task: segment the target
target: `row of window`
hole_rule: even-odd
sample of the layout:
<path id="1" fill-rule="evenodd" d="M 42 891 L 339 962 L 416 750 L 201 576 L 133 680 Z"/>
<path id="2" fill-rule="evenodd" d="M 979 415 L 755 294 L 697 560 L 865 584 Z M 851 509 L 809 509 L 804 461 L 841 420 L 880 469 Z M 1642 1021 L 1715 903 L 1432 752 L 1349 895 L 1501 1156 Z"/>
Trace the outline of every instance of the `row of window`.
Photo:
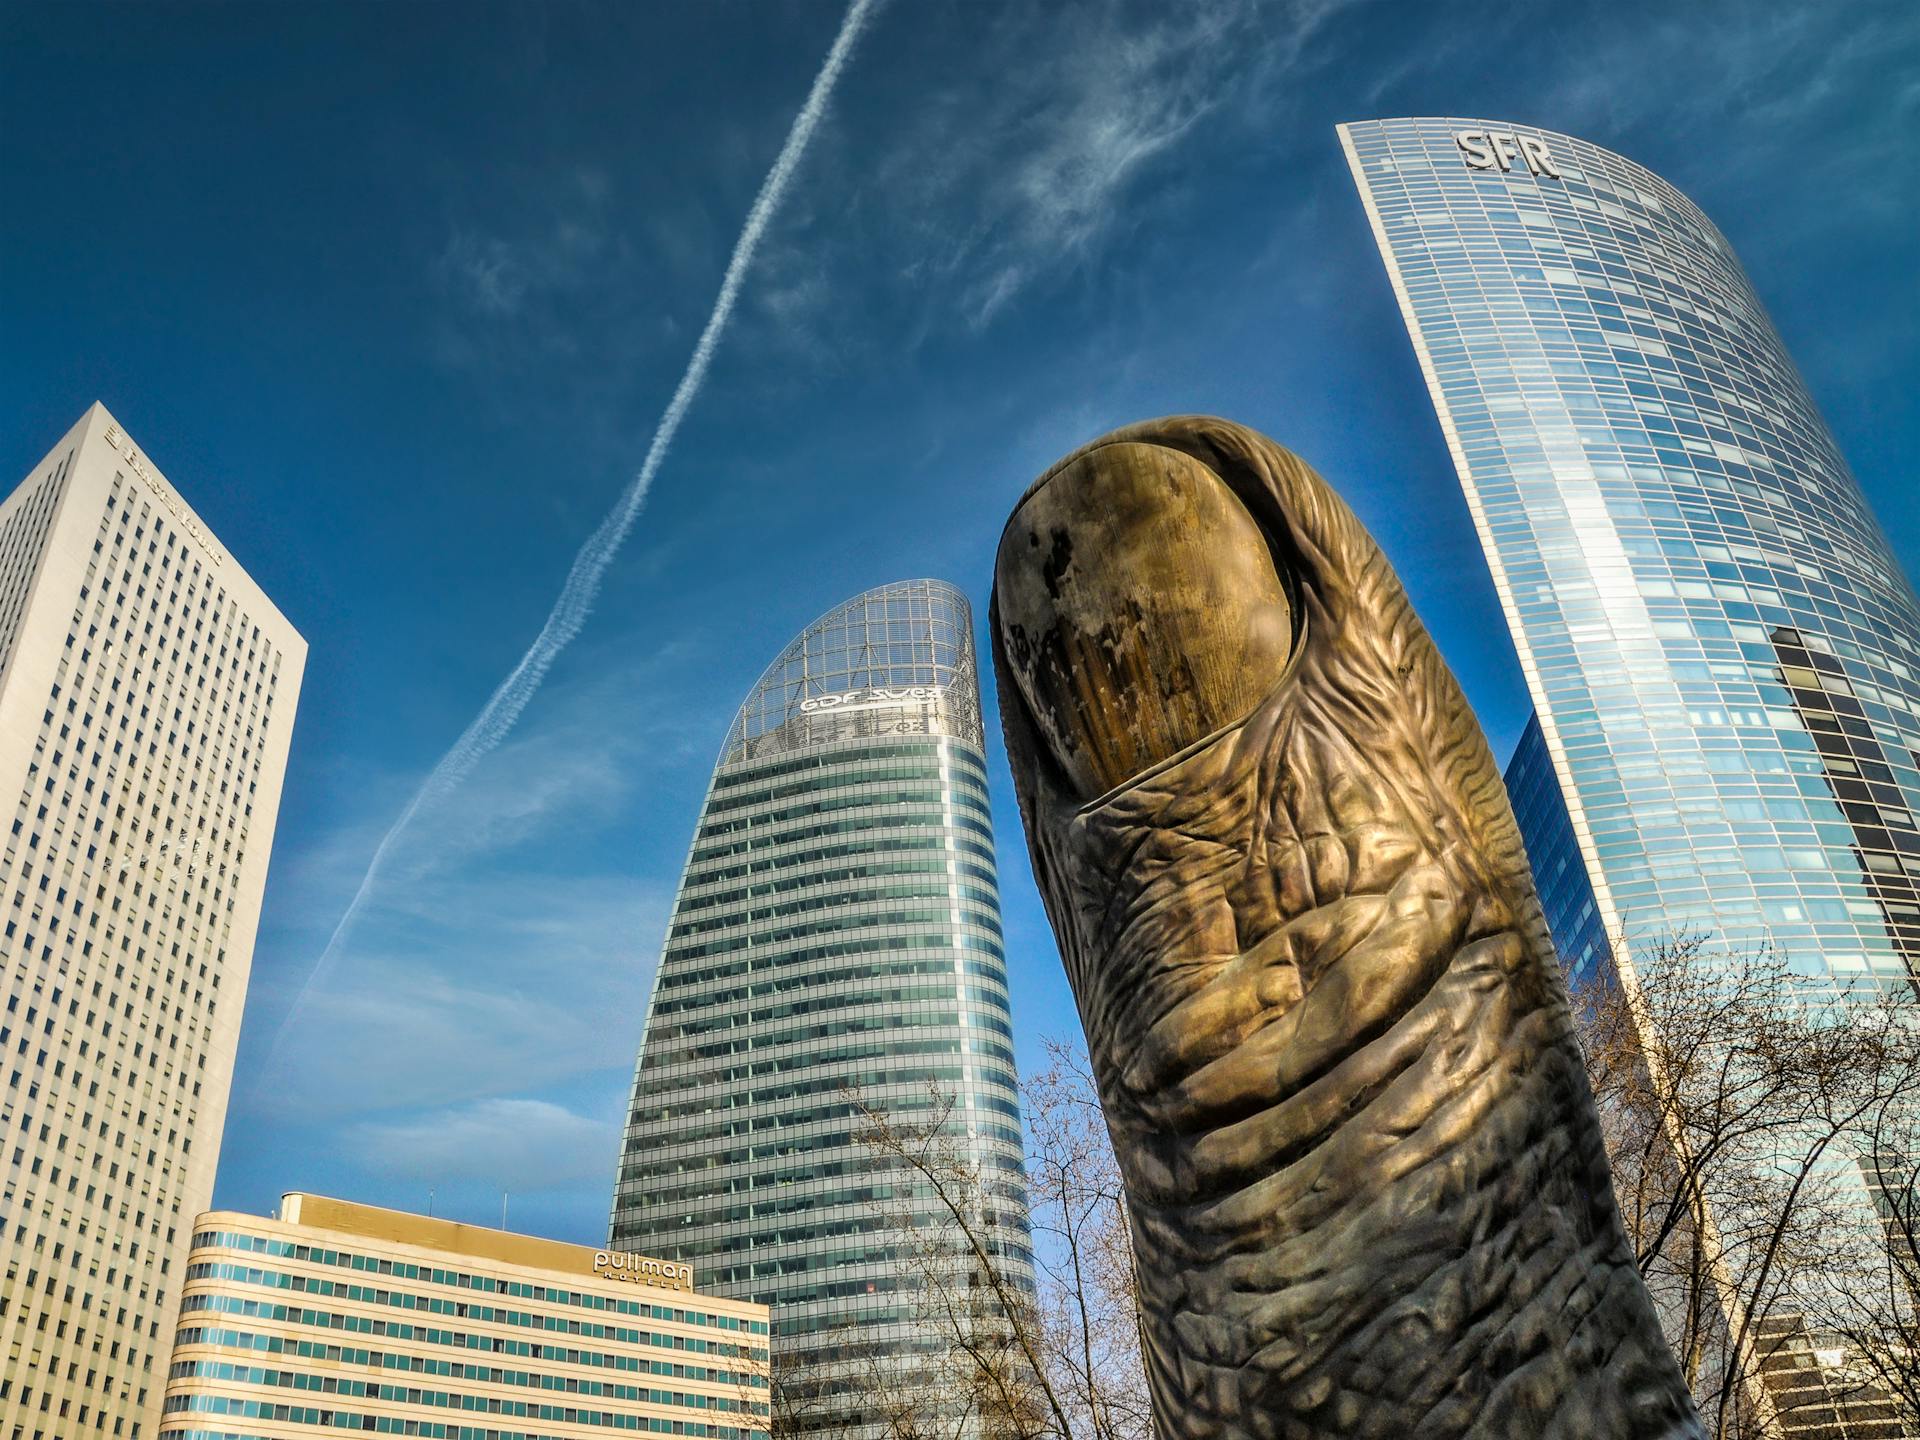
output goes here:
<path id="1" fill-rule="evenodd" d="M 175 1347 L 203 1345 L 252 1350 L 263 1353 L 463 1379 L 568 1389 L 590 1394 L 612 1394 L 617 1398 L 634 1398 L 638 1387 L 610 1385 L 595 1381 L 566 1380 L 465 1362 L 215 1327 L 190 1326 L 176 1332 Z M 636 1373 L 730 1384 L 752 1388 L 766 1388 L 766 1376 L 750 1372 L 658 1360 L 617 1353 L 595 1354 L 562 1347 L 518 1344 L 520 1350 L 530 1351 L 532 1357 Z M 449 1332 L 429 1330 L 420 1338 L 426 1343 L 439 1343 Z M 451 1335 L 455 1344 L 475 1337 Z M 764 1347 L 755 1347 L 764 1359 Z"/>
<path id="2" fill-rule="evenodd" d="M 853 1099 L 841 1098 L 827 1104 L 775 1113 L 749 1111 L 743 1106 L 735 1117 L 704 1125 L 690 1125 L 683 1121 L 642 1141 L 636 1131 L 637 1148 L 654 1154 L 667 1142 L 675 1146 L 702 1145 L 721 1139 L 781 1134 L 837 1120 L 843 1120 L 860 1113 Z M 979 1093 L 962 1096 L 962 1101 L 975 1109 L 994 1110 L 1019 1125 L 1021 1116 L 1017 1101 L 1006 1096 Z M 895 1116 L 945 1102 L 933 1100 L 930 1090 L 885 1098 L 885 1111 Z M 861 1095 L 860 1105 L 873 1105 L 877 1098 L 869 1092 Z M 634 1123 L 642 1127 L 650 1123 L 641 1117 Z"/>
<path id="3" fill-rule="evenodd" d="M 621 1184 L 788 1158 L 805 1158 L 836 1150 L 866 1156 L 869 1170 L 877 1163 L 853 1131 L 835 1131 L 728 1149 L 713 1149 L 640 1163 L 629 1158 L 618 1173 Z M 965 1128 L 976 1138 L 994 1139 L 1016 1147 L 1022 1144 L 1017 1107 L 1008 1106 L 1016 1125 L 1001 1125 L 969 1109 Z M 776 1172 L 788 1178 L 785 1183 L 816 1174 L 838 1173 L 801 1168 Z M 657 1155 L 657 1149 L 651 1144 L 637 1146 L 630 1143 L 627 1154 Z M 755 1179 L 763 1179 L 769 1172 L 761 1171 Z"/>
<path id="4" fill-rule="evenodd" d="M 993 866 L 998 862 L 993 848 L 964 835 L 915 835 L 906 831 L 923 826 L 890 824 L 863 828 L 859 840 L 770 855 L 728 865 L 707 864 L 690 867 L 684 884 L 689 898 L 702 887 L 751 875 L 803 872 L 837 859 L 867 859 L 878 853 L 929 851 L 969 856 Z M 932 814 L 924 823 L 938 826 L 941 817 Z M 813 882 L 776 882 L 782 885 Z"/>
<path id="5" fill-rule="evenodd" d="M 998 889 L 995 868 L 959 858 L 892 858 L 888 853 L 896 848 L 885 841 L 858 848 L 862 862 L 830 866 L 804 863 L 796 856 L 792 864 L 774 867 L 777 876 L 752 885 L 717 891 L 704 889 L 712 877 L 701 875 L 698 888 L 690 884 L 682 894 L 676 914 L 679 919 L 721 906 L 737 906 L 761 897 L 881 877 L 908 875 L 968 876 Z M 925 848 L 947 849 L 934 843 Z"/>
<path id="6" fill-rule="evenodd" d="M 309 1262 L 484 1293 L 722 1329 L 759 1333 L 754 1322 L 730 1315 L 658 1305 L 506 1279 L 480 1273 L 444 1269 L 267 1237 L 245 1232 L 199 1230 L 191 1238 L 190 1249 L 217 1248 Z"/>
<path id="7" fill-rule="evenodd" d="M 715 1197 L 728 1197 L 755 1193 L 798 1195 L 805 1186 L 826 1197 L 832 1184 L 854 1178 L 866 1183 L 874 1173 L 872 1153 L 863 1146 L 847 1146 L 825 1160 L 810 1152 L 799 1163 L 757 1170 L 735 1170 L 669 1186 L 645 1185 L 623 1173 L 616 1190 L 615 1241 L 658 1235 L 658 1226 L 635 1223 L 631 1218 L 644 1206 L 655 1207 L 655 1213 L 678 1213 Z M 978 1160 L 986 1169 L 1003 1171 L 1025 1184 L 1024 1164 L 1016 1136 L 1003 1152 L 991 1148 Z M 1000 1141 L 1000 1134 L 986 1137 Z M 658 1207 L 676 1207 L 672 1212 Z"/>
<path id="8" fill-rule="evenodd" d="M 920 1066 L 907 1069 L 838 1070 L 772 1086 L 699 1095 L 675 1105 L 641 1109 L 638 1101 L 667 1093 L 682 1094 L 693 1089 L 683 1083 L 636 1088 L 636 1106 L 630 1124 L 674 1122 L 727 1111 L 741 1111 L 823 1093 L 839 1094 L 851 1090 L 875 1094 L 889 1087 L 905 1092 L 924 1092 L 937 1083 L 949 1091 L 972 1074 L 973 1079 L 1018 1096 L 1017 1076 L 992 1066 Z"/>
<path id="9" fill-rule="evenodd" d="M 182 1314 L 210 1314 L 294 1324 L 306 1327 L 560 1363 L 636 1371 L 646 1360 L 621 1354 L 476 1332 L 417 1325 L 403 1320 L 378 1318 L 217 1294 L 188 1294 L 182 1300 Z M 595 1338 L 610 1339 L 617 1343 L 761 1361 L 767 1360 L 767 1347 L 643 1331 L 597 1329 Z M 468 1318 L 505 1324 L 524 1323 L 497 1312 Z M 231 1332 L 197 1330 L 188 1326 L 179 1335 Z M 765 1334 L 766 1326 L 757 1324 L 756 1333 Z"/>
<path id="10" fill-rule="evenodd" d="M 812 966 L 816 961 L 857 954 L 978 951 L 992 958 L 984 963 L 967 956 L 957 962 L 967 970 L 1005 985 L 1004 950 L 997 940 L 959 931 L 855 938 L 788 950 L 765 952 L 756 947 L 750 956 L 692 970 L 682 965 L 664 967 L 657 983 L 661 994 L 684 988 L 704 992 L 715 981 L 773 970 Z M 797 977 L 805 984 L 808 971 Z"/>
<path id="11" fill-rule="evenodd" d="M 882 764 L 849 760 L 842 764 L 822 768 L 821 773 L 751 789 L 736 789 L 711 796 L 704 812 L 710 817 L 807 794 L 836 793 L 852 787 L 899 781 L 943 782 L 957 793 L 968 793 L 984 799 L 988 792 L 985 780 L 966 770 L 943 771 L 936 756 L 928 755 L 919 764 Z"/>
<path id="12" fill-rule="evenodd" d="M 426 1389 L 331 1374 L 320 1374 L 220 1360 L 189 1360 L 176 1363 L 169 1369 L 170 1380 L 201 1380 L 299 1390 L 354 1398 L 472 1410 L 519 1417 L 555 1418 L 543 1402 Z M 714 1395 L 505 1371 L 496 1373 L 495 1383 L 583 1394 L 591 1398 L 765 1415 L 769 1408 L 767 1401 L 724 1395 Z"/>
<path id="13" fill-rule="evenodd" d="M 429 1422 L 330 1412 L 319 1412 L 334 1415 L 327 1427 L 414 1436 L 437 1435 L 453 1440 L 559 1440 L 543 1433 L 462 1425 L 444 1426 Z M 767 1432 L 676 1421 L 648 1426 L 653 1433 L 712 1437 L 716 1440 L 768 1440 Z M 167 1425 L 161 1430 L 163 1440 L 262 1440 L 257 1434 Z M 138 1440 L 137 1426 L 132 1435 Z"/>
<path id="14" fill-rule="evenodd" d="M 836 891 L 711 915 L 702 919 L 676 918 L 669 933 L 669 942 L 696 935 L 758 924 L 766 921 L 825 910 L 893 900 L 963 899 L 998 909 L 998 892 L 929 877 L 925 880 L 888 885 L 871 885 L 855 890 Z"/>
<path id="15" fill-rule="evenodd" d="M 853 1062 L 872 1061 L 908 1056 L 984 1055 L 1012 1065 L 1016 1062 L 1010 1046 L 990 1036 L 974 1034 L 952 1037 L 887 1038 L 883 1037 L 859 1043 L 816 1048 L 727 1065 L 712 1066 L 704 1070 L 692 1068 L 697 1062 L 690 1058 L 661 1059 L 643 1056 L 636 1094 L 651 1095 L 700 1086 L 733 1084 L 741 1080 L 801 1072 L 808 1073 Z"/>
<path id="16" fill-rule="evenodd" d="M 984 786 L 987 777 L 984 764 L 971 750 L 951 741 L 923 742 L 910 743 L 884 743 L 837 749 L 808 751 L 798 756 L 756 764 L 734 764 L 723 767 L 713 780 L 711 788 L 716 795 L 755 783 L 807 771 L 835 768 L 853 762 L 939 755 L 954 766 L 972 771 Z"/>
<path id="17" fill-rule="evenodd" d="M 1003 965 L 955 958 L 947 955 L 918 955 L 913 949 L 889 955 L 888 959 L 789 974 L 758 984 L 737 986 L 723 990 L 708 989 L 663 1001 L 656 999 L 649 1016 L 664 1016 L 718 1006 L 739 1007 L 756 1000 L 810 990 L 847 986 L 870 980 L 938 975 L 943 977 L 968 976 L 987 981 L 1003 993 L 1008 989 Z M 674 987 L 683 991 L 692 988 L 684 984 Z"/>
<path id="18" fill-rule="evenodd" d="M 944 812 L 937 809 L 918 811 L 889 811 L 773 832 L 743 832 L 704 846 L 696 843 L 689 856 L 688 873 L 691 884 L 705 881 L 705 866 L 715 860 L 781 847 L 831 835 L 855 834 L 876 837 L 906 827 L 919 827 L 971 832 L 990 844 L 995 840 L 990 823 L 966 814 Z"/>
<path id="19" fill-rule="evenodd" d="M 951 980 L 939 985 L 898 985 L 885 989 L 844 990 L 760 1008 L 708 1007 L 703 1018 L 648 1026 L 649 1041 L 691 1037 L 823 1013 L 845 1015 L 857 1009 L 879 1005 L 897 1007 L 942 1002 L 971 1002 L 1003 1015 L 1009 1012 L 1009 1003 L 1005 992 L 974 985 L 956 986 Z"/>
<path id="20" fill-rule="evenodd" d="M 987 802 L 968 793 L 943 787 L 908 787 L 897 783 L 889 788 L 855 788 L 831 791 L 826 798 L 727 820 L 703 821 L 696 835 L 696 843 L 735 836 L 748 831 L 766 832 L 770 828 L 848 810 L 877 811 L 884 807 L 931 804 L 975 812 L 982 820 L 990 823 L 991 817 Z M 783 832 L 767 838 L 767 843 L 778 843 L 792 837 Z M 884 813 L 874 818 L 881 823 L 896 823 L 895 817 Z"/>
<path id="21" fill-rule="evenodd" d="M 752 933 L 694 943 L 670 942 L 662 965 L 705 956 L 736 952 L 813 936 L 886 926 L 958 921 L 976 925 L 998 939 L 1002 932 L 996 899 L 989 910 L 956 907 L 950 908 L 877 911 L 818 920 Z"/>
<path id="22" fill-rule="evenodd" d="M 626 1344 L 659 1343 L 649 1332 L 564 1317 L 488 1306 L 482 1303 L 449 1300 L 436 1296 L 424 1296 L 221 1262 L 201 1262 L 187 1266 L 186 1281 L 205 1279 L 261 1286 L 473 1320 L 613 1340 Z M 188 1296 L 183 1302 L 182 1313 L 198 1308 L 189 1302 L 207 1297 Z M 758 1321 L 741 1326 L 759 1334 L 765 1326 Z M 688 1340 L 685 1349 L 708 1343 Z"/>
<path id="23" fill-rule="evenodd" d="M 436 1437 L 440 1440 L 481 1440 L 485 1437 L 519 1436 L 521 1440 L 558 1440 L 554 1437 L 331 1409 L 204 1395 L 167 1396 L 163 1414 L 208 1414 L 383 1434 Z M 530 1408 L 528 1418 L 663 1434 L 712 1437 L 716 1440 L 764 1440 L 765 1431 L 694 1421 L 672 1420 L 544 1405 Z M 168 1429 L 163 1436 L 196 1436 L 208 1431 Z M 253 1437 L 230 1437 L 234 1440 L 257 1440 Z"/>
<path id="24" fill-rule="evenodd" d="M 662 1043 L 657 1064 L 694 1063 L 723 1056 L 778 1049 L 851 1034 L 874 1032 L 902 1032 L 917 1028 L 951 1028 L 963 1024 L 960 1010 L 926 1010 L 838 1015 L 830 1022 L 794 1027 L 768 1033 L 751 1033 L 739 1037 L 680 1046 L 668 1051 Z M 965 1022 L 970 1030 L 987 1030 L 1012 1040 L 1009 1022 L 989 1012 L 967 1011 Z M 802 1052 L 809 1063 L 816 1063 L 817 1051 Z"/>
<path id="25" fill-rule="evenodd" d="M 819 1226 L 818 1234 L 861 1233 L 883 1222 L 886 1208 L 920 1190 L 913 1176 L 899 1171 L 876 1175 L 870 1171 L 855 1184 L 837 1188 L 789 1186 L 766 1198 L 743 1203 L 681 1204 L 675 1212 L 680 1225 L 672 1240 L 680 1255 L 705 1261 L 712 1256 L 754 1248 L 755 1244 L 799 1243 L 806 1227 Z M 1001 1166 L 1001 1175 L 982 1184 L 982 1191 L 1005 1203 L 1007 1222 L 1025 1235 L 1032 1228 L 1026 1217 L 1029 1193 L 1023 1181 L 1008 1177 Z M 654 1194 L 629 1191 L 628 1196 L 650 1206 L 657 1198 Z"/>

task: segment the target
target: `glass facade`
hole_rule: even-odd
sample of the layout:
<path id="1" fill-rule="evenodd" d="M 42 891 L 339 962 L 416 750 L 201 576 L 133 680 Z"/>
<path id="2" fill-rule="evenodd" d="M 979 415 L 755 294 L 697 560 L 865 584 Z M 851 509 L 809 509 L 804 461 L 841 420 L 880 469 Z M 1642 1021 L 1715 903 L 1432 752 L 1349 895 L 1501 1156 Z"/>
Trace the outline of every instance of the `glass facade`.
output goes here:
<path id="1" fill-rule="evenodd" d="M 1694 937 L 1697 964 L 1764 947 L 1833 1003 L 1881 993 L 1912 996 L 1920 969 L 1920 604 L 1728 243 L 1695 206 L 1657 175 L 1584 141 L 1525 127 L 1449 117 L 1356 123 L 1339 129 L 1494 577 L 1536 712 L 1506 777 L 1557 944 L 1571 971 L 1608 959 L 1628 975 L 1666 939 Z M 1795 1432 L 1845 1410 L 1848 1433 L 1869 1434 L 1866 1398 L 1833 1401 L 1816 1344 L 1800 1318 L 1777 1302 L 1756 1329 L 1768 1390 Z M 1855 1166 L 1837 1154 L 1829 1160 L 1842 1186 L 1859 1188 L 1863 1265 L 1876 1268 L 1872 1204 Z"/>
<path id="2" fill-rule="evenodd" d="M 1604 972 L 1609 950 L 1593 890 L 1537 717 L 1531 718 L 1508 765 L 1504 779 L 1557 953 L 1572 982 L 1592 980 L 1598 970 Z"/>
<path id="3" fill-rule="evenodd" d="M 953 586 L 926 580 L 886 585 L 849 600 L 806 628 L 762 674 L 731 726 L 695 830 L 649 1007 L 613 1205 L 611 1243 L 694 1264 L 702 1289 L 773 1306 L 775 1387 L 794 1404 L 793 1428 L 856 1431 L 840 1382 L 882 1355 L 935 1349 L 918 1315 L 909 1266 L 896 1252 L 898 1207 L 909 1206 L 915 1225 L 938 1225 L 943 1214 L 861 1144 L 858 1103 L 910 1123 L 926 1117 L 937 1095 L 954 1097 L 950 1135 L 986 1179 L 990 1218 L 1015 1284 L 1032 1289 L 1021 1127 L 970 608 Z"/>
<path id="4" fill-rule="evenodd" d="M 1406 119 L 1347 125 L 1340 132 L 1479 531 L 1536 708 L 1542 774 L 1549 761 L 1592 886 L 1601 933 L 1624 937 L 1630 950 L 1680 932 L 1773 951 L 1840 995 L 1915 984 L 1920 855 L 1920 605 L 1728 243 L 1697 208 L 1660 177 L 1584 141 L 1528 128 L 1468 119 Z"/>

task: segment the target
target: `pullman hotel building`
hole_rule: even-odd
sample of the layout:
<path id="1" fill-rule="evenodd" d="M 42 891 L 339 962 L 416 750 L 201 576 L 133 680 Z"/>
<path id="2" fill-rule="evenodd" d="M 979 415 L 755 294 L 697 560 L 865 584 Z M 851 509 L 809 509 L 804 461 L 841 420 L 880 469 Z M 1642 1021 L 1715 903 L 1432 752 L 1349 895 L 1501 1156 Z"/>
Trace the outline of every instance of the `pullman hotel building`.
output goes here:
<path id="1" fill-rule="evenodd" d="M 649 1008 L 614 1201 L 611 1242 L 697 1265 L 712 1291 L 773 1306 L 775 1379 L 790 1429 L 857 1437 L 874 1424 L 849 1383 L 879 1362 L 897 1378 L 945 1359 L 945 1338 L 920 1311 L 913 1266 L 898 1253 L 901 1206 L 916 1227 L 942 1224 L 938 1204 L 860 1142 L 860 1104 L 909 1124 L 925 1119 L 937 1091 L 953 1099 L 948 1135 L 984 1178 L 989 1236 L 1013 1285 L 1033 1288 L 1021 1129 L 970 606 L 952 585 L 924 579 L 881 586 L 838 605 L 796 636 L 751 689 L 727 736 L 695 829 Z M 952 1428 L 958 1417 L 928 1410 L 927 1425 Z"/>
<path id="2" fill-rule="evenodd" d="M 764 1440 L 768 1427 L 768 1315 L 763 1306 L 697 1294 L 690 1266 L 297 1193 L 287 1195 L 277 1220 L 217 1211 L 201 1215 L 194 1226 L 159 1433 L 174 1440 L 291 1440 L 346 1430 L 456 1440 L 574 1440 L 628 1434 Z"/>

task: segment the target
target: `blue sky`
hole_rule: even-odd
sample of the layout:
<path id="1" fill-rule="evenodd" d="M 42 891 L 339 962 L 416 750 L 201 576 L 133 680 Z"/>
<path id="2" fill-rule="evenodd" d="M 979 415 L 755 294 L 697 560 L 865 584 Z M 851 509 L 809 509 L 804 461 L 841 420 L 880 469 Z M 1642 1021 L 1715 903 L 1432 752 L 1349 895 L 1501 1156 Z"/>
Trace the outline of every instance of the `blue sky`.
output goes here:
<path id="1" fill-rule="evenodd" d="M 1920 548 L 1918 287 L 1920 28 L 1907 4 L 1395 4 L 1340 0 L 1154 4 L 891 0 L 856 53 L 745 287 L 734 325 L 591 620 L 508 741 L 398 844 L 359 924 L 269 1067 L 266 1052 L 389 824 L 535 635 L 574 554 L 633 473 L 710 309 L 736 233 L 841 20 L 835 3 L 704 4 L 6 5 L 0 18 L 0 474 L 21 476 L 94 398 L 104 400 L 311 642 L 221 1167 L 218 1203 L 262 1211 L 292 1187 L 496 1222 L 505 1189 L 514 1226 L 593 1243 L 603 1236 L 619 1125 L 659 940 L 707 773 L 733 708 L 789 635 L 846 595 L 895 577 L 941 575 L 984 602 L 997 531 L 1024 484 L 1062 452 L 1121 422 L 1196 409 L 1242 419 L 1298 450 L 1340 486 L 1389 551 L 1504 757 L 1526 719 L 1522 685 L 1460 494 L 1332 129 L 1342 119 L 1451 112 L 1579 133 L 1656 169 L 1702 204 L 1738 249 L 1911 574 Z M 1076 1025 L 995 754 L 1003 887 L 1022 1058 Z"/>

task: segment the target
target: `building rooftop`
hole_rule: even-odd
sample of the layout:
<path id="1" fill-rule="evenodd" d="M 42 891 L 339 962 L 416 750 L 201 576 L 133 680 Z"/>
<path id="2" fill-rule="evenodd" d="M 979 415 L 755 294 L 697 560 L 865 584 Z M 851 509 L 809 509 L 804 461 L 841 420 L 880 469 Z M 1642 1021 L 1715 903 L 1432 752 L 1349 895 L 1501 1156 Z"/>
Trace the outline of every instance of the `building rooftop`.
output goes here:
<path id="1" fill-rule="evenodd" d="M 437 1251 L 471 1260 L 487 1260 L 531 1269 L 647 1284 L 661 1288 L 690 1291 L 694 1287 L 692 1266 L 626 1252 L 601 1249 L 302 1192 L 284 1193 L 279 1218 L 281 1223 L 387 1243 Z M 203 1218 L 202 1224 L 219 1218 L 217 1213 Z"/>

